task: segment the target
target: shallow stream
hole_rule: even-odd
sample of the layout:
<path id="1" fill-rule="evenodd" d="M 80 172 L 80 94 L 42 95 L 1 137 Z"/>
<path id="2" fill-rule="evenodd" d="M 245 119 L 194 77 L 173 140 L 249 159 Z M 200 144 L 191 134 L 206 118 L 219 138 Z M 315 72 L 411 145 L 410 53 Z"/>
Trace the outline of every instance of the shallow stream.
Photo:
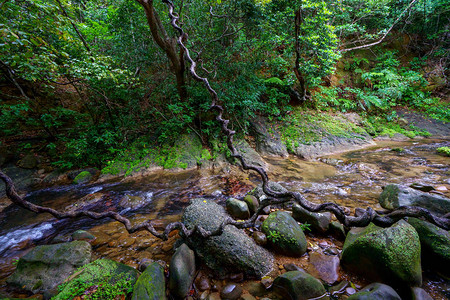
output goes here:
<path id="1" fill-rule="evenodd" d="M 379 142 L 377 146 L 343 154 L 328 156 L 312 161 L 306 161 L 291 157 L 286 159 L 268 158 L 270 179 L 279 182 L 290 190 L 302 192 L 308 200 L 315 202 L 334 202 L 352 210 L 356 207 L 381 209 L 377 199 L 384 185 L 392 183 L 432 185 L 440 190 L 445 196 L 450 197 L 450 159 L 436 154 L 435 149 L 442 146 L 450 146 L 450 141 L 420 140 L 399 143 L 391 142 Z M 161 228 L 167 223 L 178 219 L 191 198 L 200 196 L 222 204 L 230 196 L 241 197 L 260 182 L 255 174 L 244 172 L 236 167 L 227 167 L 224 172 L 205 170 L 183 171 L 177 172 L 157 171 L 145 176 L 115 179 L 97 184 L 57 186 L 29 192 L 25 197 L 29 201 L 59 209 L 88 209 L 100 211 L 111 210 L 120 212 L 136 222 L 157 218 Z M 88 230 L 98 238 L 92 243 L 96 257 L 110 258 L 135 267 L 145 258 L 168 261 L 172 253 L 172 245 L 178 236 L 174 235 L 166 242 L 162 242 L 146 232 L 128 234 L 122 224 L 108 220 L 93 221 L 89 219 L 67 220 L 57 220 L 46 214 L 38 215 L 10 205 L 0 213 L 0 291 L 6 289 L 4 281 L 13 271 L 15 261 L 34 246 L 49 243 L 52 239 L 69 240 L 70 234 L 79 229 Z M 450 295 L 450 282 L 438 276 L 424 266 L 424 289 L 437 299 L 444 299 Z M 342 278 L 365 284 L 363 279 L 343 273 Z M 309 235 L 311 246 L 320 243 L 322 239 Z M 343 245 L 338 241 L 328 239 L 329 243 L 335 244 L 338 248 Z M 306 259 L 300 259 L 298 264 L 306 268 Z M 278 262 L 293 261 L 283 257 L 277 257 Z"/>

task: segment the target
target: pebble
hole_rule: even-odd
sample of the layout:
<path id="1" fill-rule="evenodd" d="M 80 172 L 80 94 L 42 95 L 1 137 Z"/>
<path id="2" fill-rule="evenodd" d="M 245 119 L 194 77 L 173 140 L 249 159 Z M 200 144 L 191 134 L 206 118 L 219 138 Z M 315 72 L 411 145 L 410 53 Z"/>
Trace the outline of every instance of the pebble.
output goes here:
<path id="1" fill-rule="evenodd" d="M 241 296 L 243 291 L 241 287 L 235 284 L 228 284 L 222 289 L 221 293 L 221 297 L 225 300 L 237 300 Z"/>
<path id="2" fill-rule="evenodd" d="M 273 282 L 273 279 L 270 277 L 266 277 L 261 280 L 261 284 L 267 289 L 268 289 L 272 286 Z"/>
<path id="3" fill-rule="evenodd" d="M 345 290 L 348 295 L 352 295 L 356 293 L 356 290 L 354 288 L 350 287 L 346 288 Z"/>
<path id="4" fill-rule="evenodd" d="M 241 271 L 241 273 L 231 274 L 229 278 L 230 278 L 231 281 L 236 282 L 242 282 L 244 279 L 244 275 Z"/>
<path id="5" fill-rule="evenodd" d="M 339 255 L 339 250 L 335 247 L 331 247 L 326 249 L 323 251 L 324 254 L 332 256 L 330 255 Z"/>

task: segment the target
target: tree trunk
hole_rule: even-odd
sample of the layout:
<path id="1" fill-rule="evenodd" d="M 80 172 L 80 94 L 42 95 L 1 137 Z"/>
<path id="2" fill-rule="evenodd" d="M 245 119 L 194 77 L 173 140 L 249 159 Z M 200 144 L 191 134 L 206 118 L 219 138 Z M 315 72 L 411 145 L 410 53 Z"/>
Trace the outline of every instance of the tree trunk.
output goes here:
<path id="1" fill-rule="evenodd" d="M 177 90 L 181 100 L 183 101 L 187 99 L 187 94 L 185 70 L 185 65 L 184 50 L 181 48 L 178 54 L 177 47 L 178 49 L 176 37 L 169 37 L 153 5 L 153 0 L 136 0 L 144 9 L 152 37 L 157 44 L 165 53 L 171 64 L 176 80 Z"/>

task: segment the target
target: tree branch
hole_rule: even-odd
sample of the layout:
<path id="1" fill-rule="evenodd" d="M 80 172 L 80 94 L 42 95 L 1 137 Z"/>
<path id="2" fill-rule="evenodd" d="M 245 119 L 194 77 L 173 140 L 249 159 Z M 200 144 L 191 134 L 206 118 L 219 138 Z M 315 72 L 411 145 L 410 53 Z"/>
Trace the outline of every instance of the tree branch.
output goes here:
<path id="1" fill-rule="evenodd" d="M 413 5 L 417 0 L 413 0 L 407 7 L 399 16 L 391 26 L 386 32 L 378 41 L 368 44 L 355 47 L 346 49 L 340 50 L 342 52 L 346 52 L 355 50 L 359 49 L 368 48 L 376 45 L 382 42 L 393 28 L 397 23 L 406 11 L 408 11 Z"/>

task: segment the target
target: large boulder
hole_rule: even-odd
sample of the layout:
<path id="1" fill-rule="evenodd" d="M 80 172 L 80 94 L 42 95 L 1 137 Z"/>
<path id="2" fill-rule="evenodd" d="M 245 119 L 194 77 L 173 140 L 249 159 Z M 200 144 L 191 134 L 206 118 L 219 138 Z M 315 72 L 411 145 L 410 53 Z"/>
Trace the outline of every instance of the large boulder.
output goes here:
<path id="1" fill-rule="evenodd" d="M 195 254 L 187 245 L 183 243 L 180 247 L 178 247 L 174 255 L 172 256 L 169 269 L 169 287 L 171 294 L 177 298 L 182 299 L 186 297 L 189 292 L 191 286 L 194 279 L 196 269 L 195 260 Z"/>
<path id="2" fill-rule="evenodd" d="M 318 213 L 310 212 L 299 205 L 300 204 L 295 203 L 292 208 L 292 215 L 295 220 L 302 223 L 306 223 L 310 224 L 311 228 L 314 232 L 322 233 L 322 234 L 326 232 L 329 228 L 331 221 L 332 214 L 328 212 Z"/>
<path id="3" fill-rule="evenodd" d="M 306 238 L 301 228 L 296 221 L 292 218 L 290 214 L 284 211 L 275 211 L 269 215 L 267 219 L 263 222 L 262 231 L 266 234 L 269 244 L 275 249 L 281 253 L 293 256 L 301 256 L 306 252 L 307 244 Z"/>
<path id="4" fill-rule="evenodd" d="M 89 263 L 91 258 L 91 248 L 90 244 L 84 241 L 73 241 L 73 242 L 60 244 L 37 246 L 20 259 L 14 274 L 7 279 L 7 283 L 17 286 L 34 293 L 41 293 L 53 289 L 73 273 L 75 269 Z"/>
<path id="5" fill-rule="evenodd" d="M 401 300 L 401 298 L 395 290 L 391 287 L 385 284 L 379 283 L 374 283 L 365 287 L 359 292 L 350 296 L 347 300 Z"/>
<path id="6" fill-rule="evenodd" d="M 402 220 L 387 228 L 380 228 L 371 223 L 369 226 L 362 228 L 353 228 L 347 235 L 342 251 L 341 264 L 348 269 L 357 273 L 362 274 L 367 278 L 377 280 L 381 280 L 396 285 L 401 285 L 420 286 L 422 281 L 420 251 L 421 251 L 419 238 L 417 233 L 413 227 Z"/>
<path id="7" fill-rule="evenodd" d="M 449 232 L 430 223 L 416 218 L 409 218 L 408 223 L 413 226 L 418 233 L 422 249 L 422 259 L 433 266 L 436 269 L 447 276 L 450 276 L 450 234 Z"/>
<path id="8" fill-rule="evenodd" d="M 117 295 L 122 294 L 126 295 L 136 282 L 138 277 L 138 271 L 131 267 L 108 259 L 100 259 L 84 266 L 71 276 L 63 286 L 61 290 L 52 300 L 59 300 L 72 299 L 76 296 L 80 296 L 86 292 L 90 293 L 98 299 L 108 299 L 108 295 L 112 300 Z M 112 290 L 116 295 L 112 296 L 107 294 Z"/>
<path id="9" fill-rule="evenodd" d="M 165 289 L 165 282 L 164 269 L 158 262 L 154 262 L 147 266 L 147 267 L 143 273 L 139 277 L 133 289 L 132 300 L 163 300 L 167 299 Z"/>
<path id="10" fill-rule="evenodd" d="M 384 187 L 383 191 L 379 197 L 379 203 L 383 208 L 392 210 L 402 206 L 417 206 L 422 207 L 439 214 L 447 214 L 450 210 L 450 199 L 440 195 L 427 193 L 403 185 L 391 184 Z"/>
<path id="11" fill-rule="evenodd" d="M 325 289 L 321 282 L 317 279 L 310 275 L 304 272 L 300 271 L 289 271 L 279 276 L 274 280 L 273 284 L 273 288 L 276 293 L 283 297 L 282 299 L 301 300 L 305 300 L 313 298 L 316 299 L 325 299 L 327 298 Z"/>
<path id="12" fill-rule="evenodd" d="M 253 239 L 246 235 L 244 231 L 231 225 L 227 225 L 222 234 L 205 239 L 198 235 L 194 235 L 186 239 L 187 243 L 205 263 L 209 267 L 214 270 L 219 274 L 223 275 L 230 273 L 242 272 L 249 276 L 257 277 L 261 277 L 272 271 L 274 264 L 274 258 L 269 252 L 255 243 Z M 217 230 L 227 215 L 223 207 L 210 200 L 199 198 L 192 200 L 190 205 L 186 208 L 181 221 L 190 229 L 197 225 L 209 231 Z"/>

